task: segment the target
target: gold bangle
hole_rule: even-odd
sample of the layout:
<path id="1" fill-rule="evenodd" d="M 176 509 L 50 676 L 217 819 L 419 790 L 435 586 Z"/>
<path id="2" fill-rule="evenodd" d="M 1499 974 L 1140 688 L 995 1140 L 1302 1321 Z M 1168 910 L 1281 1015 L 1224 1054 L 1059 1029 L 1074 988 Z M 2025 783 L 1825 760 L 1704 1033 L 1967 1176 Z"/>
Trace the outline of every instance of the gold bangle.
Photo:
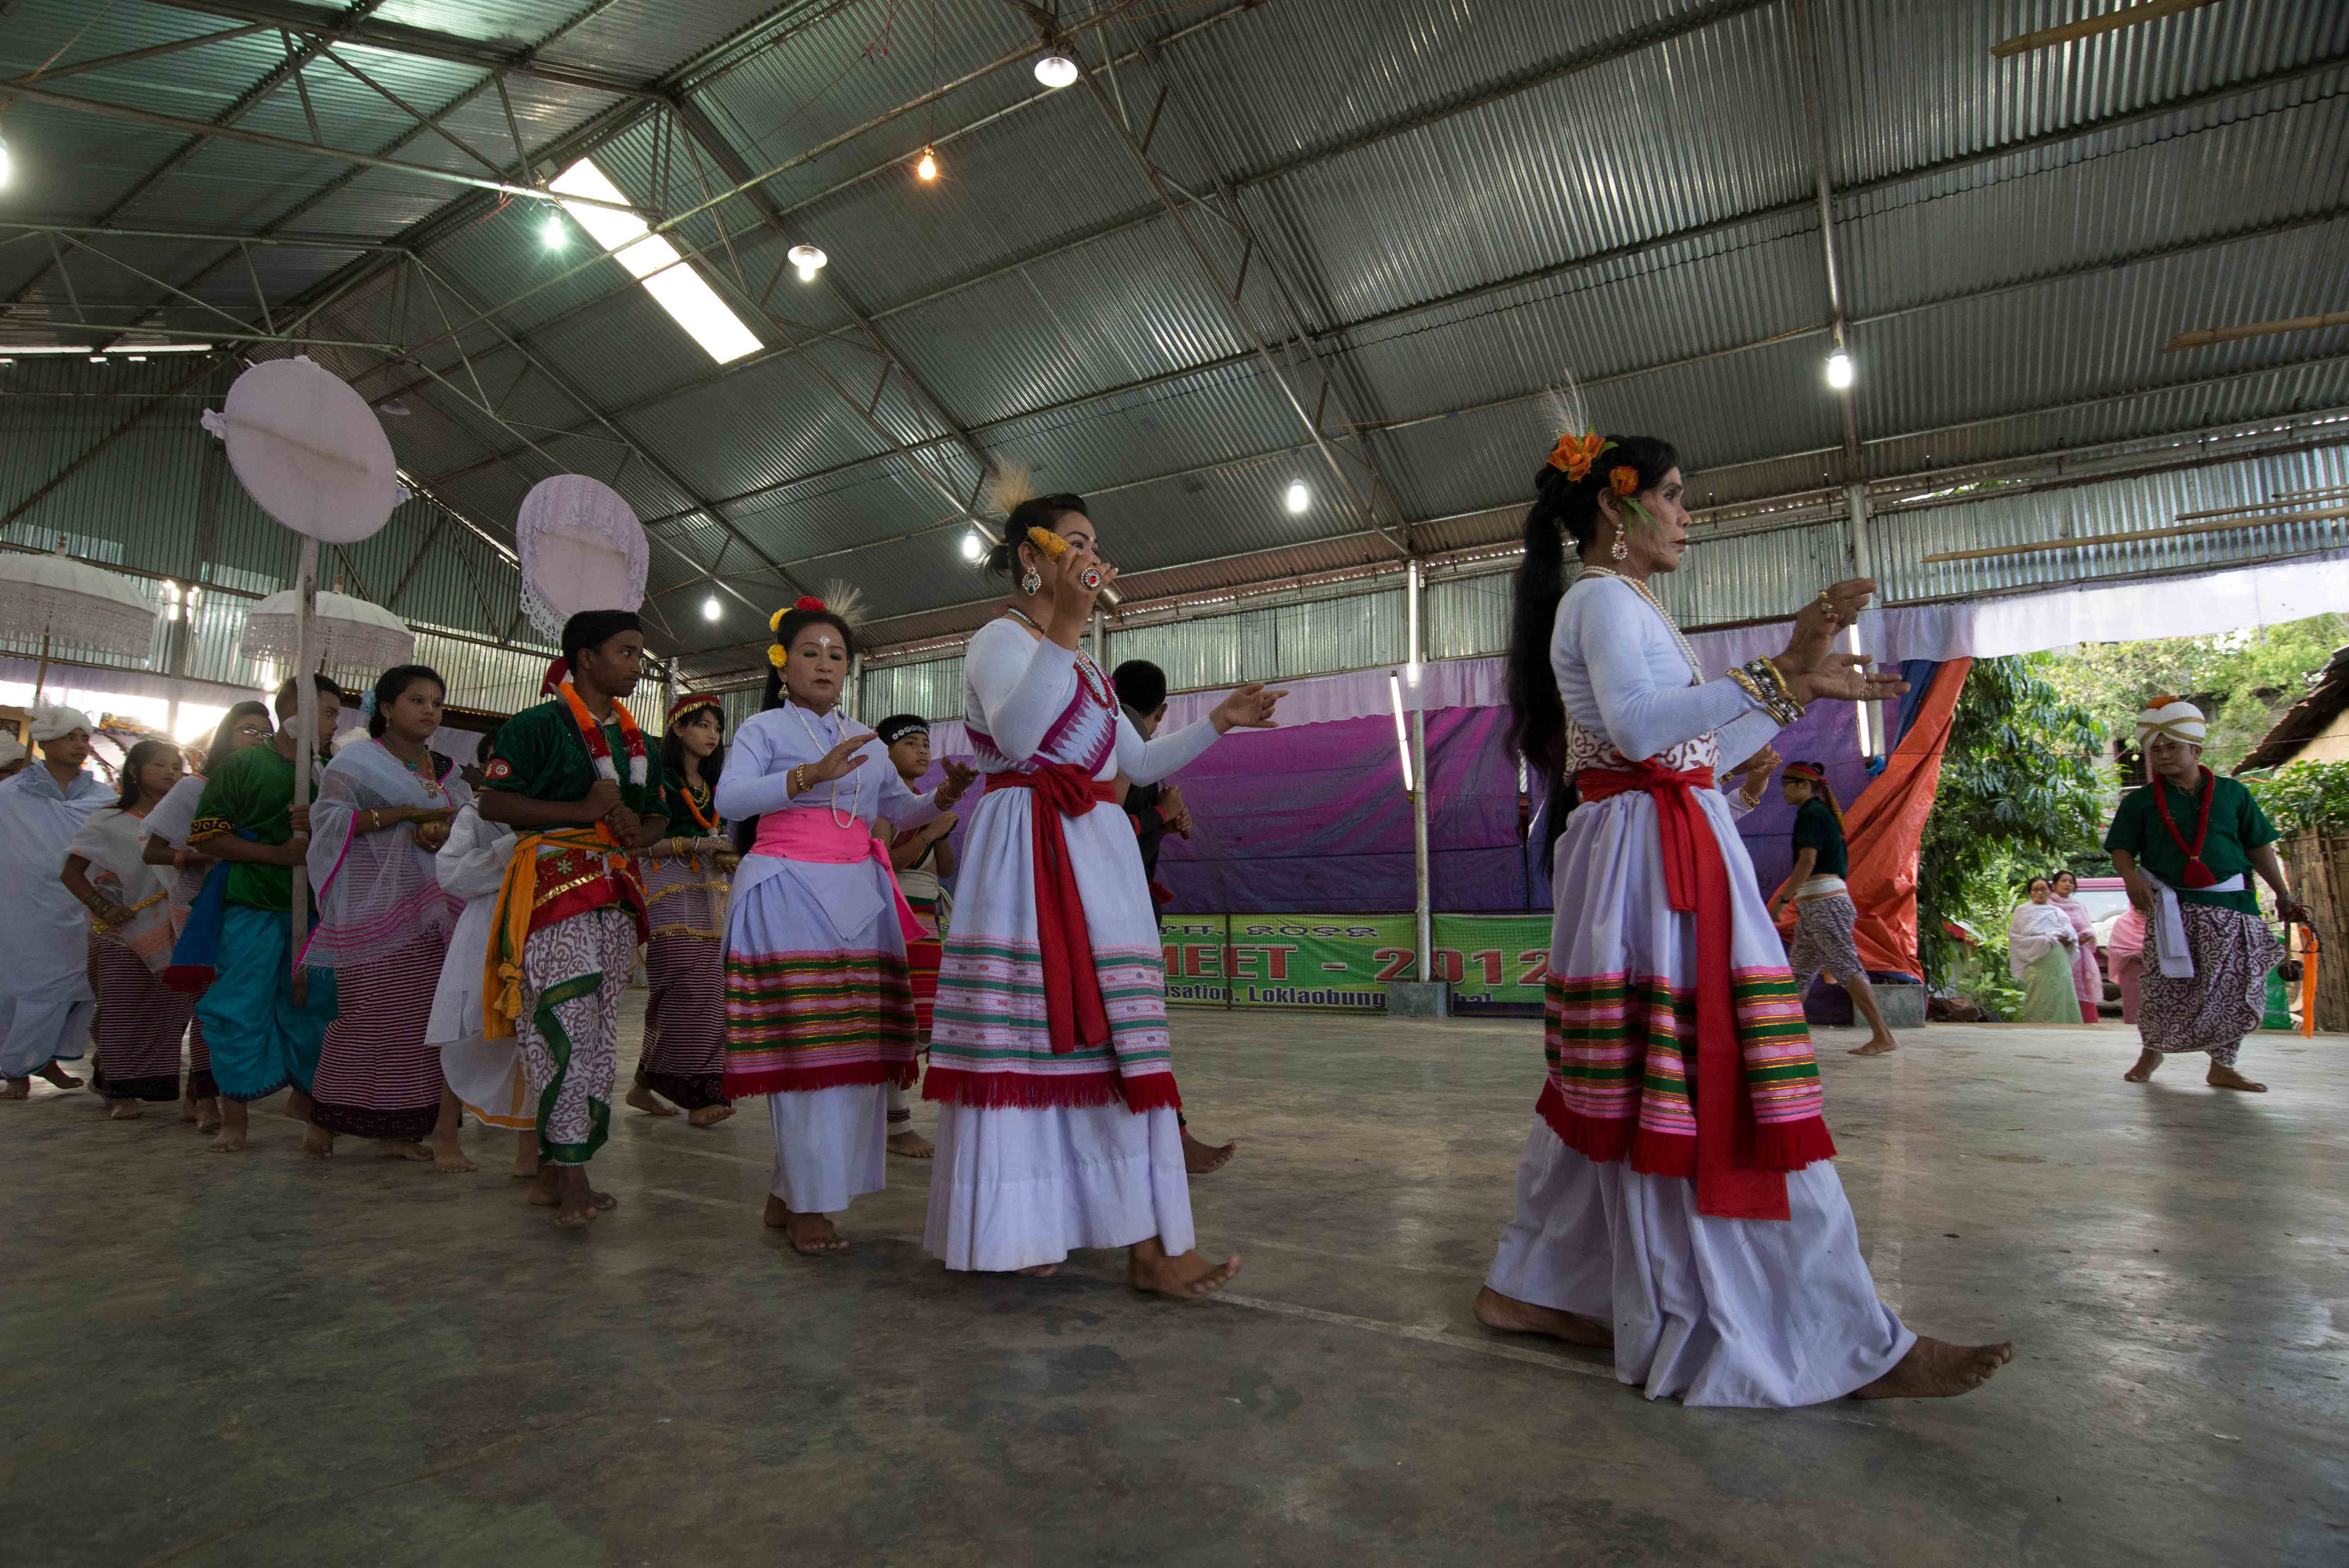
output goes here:
<path id="1" fill-rule="evenodd" d="M 1762 662 L 1766 665 L 1776 678 L 1782 698 L 1794 707 L 1798 717 L 1806 712 L 1806 704 L 1795 696 L 1791 685 L 1783 670 L 1775 662 L 1775 658 L 1765 656 Z"/>
<path id="2" fill-rule="evenodd" d="M 1769 702 L 1760 689 L 1757 682 L 1742 668 L 1733 668 L 1727 674 L 1758 707 L 1767 707 Z"/>

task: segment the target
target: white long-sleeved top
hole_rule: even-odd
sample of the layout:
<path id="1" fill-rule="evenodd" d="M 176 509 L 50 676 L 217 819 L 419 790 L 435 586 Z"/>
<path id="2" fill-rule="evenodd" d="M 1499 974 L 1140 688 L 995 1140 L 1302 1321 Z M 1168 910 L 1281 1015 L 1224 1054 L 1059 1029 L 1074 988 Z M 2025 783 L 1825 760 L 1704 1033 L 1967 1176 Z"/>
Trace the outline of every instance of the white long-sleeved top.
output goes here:
<path id="1" fill-rule="evenodd" d="M 1726 676 L 1700 684 L 1661 615 L 1630 584 L 1619 579 L 1586 576 L 1570 586 L 1557 607 L 1551 645 L 1551 665 L 1570 721 L 1568 769 L 1609 766 L 1614 759 L 1653 760 L 1678 770 L 1702 766 L 1731 768 L 1761 749 L 1780 727 L 1737 683 Z"/>
<path id="2" fill-rule="evenodd" d="M 965 677 L 974 745 L 1018 769 L 1039 761 L 1086 761 L 1067 754 L 1062 730 L 1080 681 L 1089 681 L 1107 691 L 1107 677 L 1075 651 L 1032 633 L 1009 617 L 989 624 L 973 637 L 967 651 Z M 1096 779 L 1122 778 L 1141 784 L 1159 782 L 1198 758 L 1218 737 L 1210 718 L 1145 741 L 1116 706 L 1113 692 L 1109 696 L 1116 729 L 1106 757 L 1093 766 Z"/>

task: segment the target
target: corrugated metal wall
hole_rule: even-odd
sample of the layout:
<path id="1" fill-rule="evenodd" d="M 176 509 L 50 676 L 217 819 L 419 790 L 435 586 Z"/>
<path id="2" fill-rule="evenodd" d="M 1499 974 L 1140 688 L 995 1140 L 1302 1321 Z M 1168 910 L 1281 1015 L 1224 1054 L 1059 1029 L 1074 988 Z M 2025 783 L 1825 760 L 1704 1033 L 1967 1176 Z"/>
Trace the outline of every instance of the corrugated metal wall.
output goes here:
<path id="1" fill-rule="evenodd" d="M 2242 564 L 2285 555 L 2349 547 L 2349 517 L 1957 562 L 1925 563 L 1926 554 L 2050 542 L 2080 535 L 2174 528 L 2180 514 L 2240 506 L 2301 491 L 2349 487 L 2349 446 L 2168 472 L 1885 510 L 1871 521 L 1886 602 L 1905 603 Z M 1146 657 L 1165 669 L 1172 688 L 1183 691 L 1373 667 L 1404 658 L 1404 599 L 1397 579 L 1389 575 L 1361 591 L 1304 603 L 1200 616 L 1111 632 L 1106 663 Z M 1837 518 L 1805 525 L 1696 535 L 1682 571 L 1658 581 L 1673 617 L 1691 629 L 1791 615 L 1825 583 L 1850 574 L 1847 525 Z M 1475 657 L 1506 650 L 1514 562 L 1504 559 L 1488 570 L 1432 581 L 1425 591 L 1423 639 L 1431 659 Z M 959 717 L 962 659 L 958 655 L 868 668 L 860 715 L 868 720 L 902 709 L 936 718 Z M 2340 509 L 2349 494 L 2310 500 L 2308 510 Z"/>

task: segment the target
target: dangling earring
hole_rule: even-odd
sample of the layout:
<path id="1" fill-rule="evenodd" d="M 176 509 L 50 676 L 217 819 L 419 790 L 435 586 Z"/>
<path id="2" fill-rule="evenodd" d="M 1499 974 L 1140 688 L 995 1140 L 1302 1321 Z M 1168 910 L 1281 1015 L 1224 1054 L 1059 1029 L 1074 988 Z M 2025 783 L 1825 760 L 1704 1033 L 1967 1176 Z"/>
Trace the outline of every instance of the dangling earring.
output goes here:
<path id="1" fill-rule="evenodd" d="M 1618 531 L 1610 545 L 1609 553 L 1612 559 L 1619 562 L 1625 560 L 1628 555 L 1628 525 L 1619 523 Z"/>
<path id="2" fill-rule="evenodd" d="M 1042 580 L 1036 569 L 1030 567 L 1024 573 L 1019 583 L 1023 595 L 1032 597 L 1038 594 L 1040 590 Z"/>

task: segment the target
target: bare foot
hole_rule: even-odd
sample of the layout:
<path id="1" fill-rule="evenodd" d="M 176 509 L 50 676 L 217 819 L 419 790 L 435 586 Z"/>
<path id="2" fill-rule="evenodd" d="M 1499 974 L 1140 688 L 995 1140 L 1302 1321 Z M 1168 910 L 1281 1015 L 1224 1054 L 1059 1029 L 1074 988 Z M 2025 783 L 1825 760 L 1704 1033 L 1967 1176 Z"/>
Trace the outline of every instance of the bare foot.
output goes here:
<path id="1" fill-rule="evenodd" d="M 10 1100 L 25 1100 L 29 1099 L 29 1078 L 6 1078 L 5 1090 L 0 1090 L 0 1099 Z"/>
<path id="2" fill-rule="evenodd" d="M 291 1119 L 305 1122 L 312 1121 L 315 1102 L 311 1095 L 299 1089 L 292 1089 L 281 1112 Z"/>
<path id="3" fill-rule="evenodd" d="M 208 1147 L 211 1152 L 243 1152 L 246 1147 L 247 1129 L 243 1123 L 223 1126 Z"/>
<path id="4" fill-rule="evenodd" d="M 2250 1079 L 2233 1068 L 2213 1062 L 2205 1079 L 2210 1087 L 2247 1092 L 2266 1092 L 2268 1085 Z"/>
<path id="5" fill-rule="evenodd" d="M 217 1132 L 222 1125 L 222 1116 L 217 1098 L 208 1097 L 197 1102 L 196 1129 L 201 1133 Z"/>
<path id="6" fill-rule="evenodd" d="M 519 1180 L 534 1180 L 539 1174 L 542 1168 L 534 1150 L 518 1150 L 510 1170 L 510 1176 Z"/>
<path id="7" fill-rule="evenodd" d="M 848 1241 L 841 1236 L 829 1217 L 820 1213 L 802 1214 L 790 1210 L 781 1198 L 769 1194 L 762 1215 L 762 1223 L 768 1227 L 783 1230 L 792 1249 L 802 1255 L 839 1254 L 851 1249 Z"/>
<path id="8" fill-rule="evenodd" d="M 122 1120 L 140 1119 L 143 1116 L 143 1109 L 139 1100 L 129 1099 L 113 1099 L 109 1101 L 109 1119 Z"/>
<path id="9" fill-rule="evenodd" d="M 430 1162 L 433 1158 L 432 1150 L 421 1142 L 411 1140 L 387 1139 L 374 1140 L 372 1152 L 378 1158 L 408 1161 L 413 1162 Z"/>
<path id="10" fill-rule="evenodd" d="M 561 1201 L 561 1167 L 544 1163 L 533 1172 L 532 1184 L 526 1193 L 526 1202 L 533 1206 L 557 1206 Z"/>
<path id="11" fill-rule="evenodd" d="M 1868 1043 L 1859 1047 L 1852 1048 L 1847 1054 L 1865 1056 L 1875 1056 L 1890 1053 L 1898 1048 L 1897 1041 L 1889 1036 L 1871 1037 Z"/>
<path id="12" fill-rule="evenodd" d="M 316 1159 L 331 1159 L 334 1155 L 334 1133 L 313 1123 L 308 1125 L 304 1136 L 303 1148 L 305 1156 Z"/>
<path id="13" fill-rule="evenodd" d="M 1057 1264 L 1046 1264 L 1021 1268 L 1014 1272 L 1023 1276 L 1040 1278 L 1050 1278 L 1056 1275 L 1061 1266 Z"/>
<path id="14" fill-rule="evenodd" d="M 458 1139 L 453 1133 L 444 1136 L 436 1133 L 430 1150 L 434 1171 L 439 1173 L 460 1173 L 473 1171 L 479 1168 L 465 1154 Z"/>
<path id="15" fill-rule="evenodd" d="M 1472 1308 L 1479 1324 L 1500 1331 L 1544 1335 L 1573 1345 L 1596 1347 L 1612 1347 L 1615 1334 L 1609 1325 L 1589 1317 L 1519 1300 L 1485 1286 L 1481 1288 Z"/>
<path id="16" fill-rule="evenodd" d="M 1218 1170 L 1232 1158 L 1237 1149 L 1237 1140 L 1219 1146 L 1207 1145 L 1189 1133 L 1187 1128 L 1182 1130 L 1181 1139 L 1186 1171 L 1191 1176 L 1211 1173 Z"/>
<path id="17" fill-rule="evenodd" d="M 1982 1346 L 1961 1346 L 1920 1336 L 1901 1360 L 1884 1376 L 1853 1392 L 1855 1398 L 1940 1398 L 1962 1395 L 1981 1386 L 2015 1356 L 2014 1346 L 2010 1342 Z"/>
<path id="18" fill-rule="evenodd" d="M 179 1119 L 184 1123 L 198 1123 L 200 1119 L 199 1101 L 191 1097 L 181 1099 Z"/>
<path id="19" fill-rule="evenodd" d="M 53 1060 L 38 1071 L 36 1075 L 57 1088 L 70 1089 L 81 1087 L 83 1080 L 67 1073 L 58 1062 Z"/>
<path id="20" fill-rule="evenodd" d="M 642 1084 L 635 1084 L 625 1098 L 625 1101 L 628 1106 L 657 1118 L 669 1118 L 678 1114 L 678 1109 L 660 1099 L 647 1088 Z"/>
<path id="21" fill-rule="evenodd" d="M 888 1153 L 916 1160 L 932 1160 L 935 1156 L 935 1148 L 931 1141 L 919 1133 L 909 1130 L 891 1135 L 887 1140 Z"/>
<path id="22" fill-rule="evenodd" d="M 2162 1059 L 2162 1054 L 2149 1049 L 2142 1050 L 2137 1063 L 2124 1076 L 2125 1081 L 2141 1083 L 2149 1081 Z"/>
<path id="23" fill-rule="evenodd" d="M 1136 1290 L 1189 1299 L 1203 1297 L 1226 1285 L 1237 1273 L 1241 1263 L 1238 1254 L 1231 1254 L 1220 1264 L 1215 1264 L 1194 1251 L 1178 1255 L 1169 1255 L 1156 1238 L 1135 1244 L 1130 1252 L 1129 1284 Z"/>
<path id="24" fill-rule="evenodd" d="M 688 1114 L 688 1124 L 698 1128 L 713 1126 L 736 1115 L 736 1108 L 729 1102 L 697 1108 Z"/>

